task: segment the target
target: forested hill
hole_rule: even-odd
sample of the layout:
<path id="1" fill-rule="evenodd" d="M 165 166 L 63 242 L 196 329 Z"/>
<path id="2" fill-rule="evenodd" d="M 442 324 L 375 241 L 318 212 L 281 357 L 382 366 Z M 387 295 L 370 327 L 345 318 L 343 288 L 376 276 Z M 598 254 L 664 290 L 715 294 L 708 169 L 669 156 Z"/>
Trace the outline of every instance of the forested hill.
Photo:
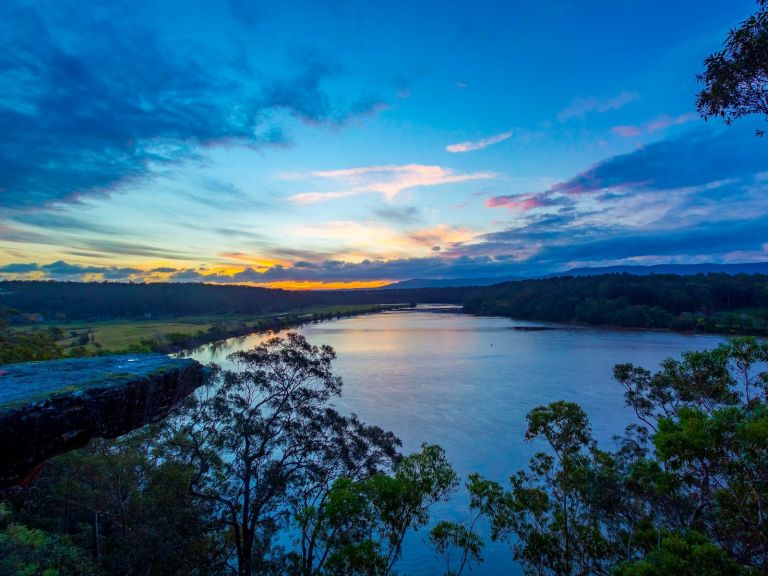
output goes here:
<path id="1" fill-rule="evenodd" d="M 158 283 L 150 284 L 35 281 L 0 281 L 0 306 L 26 313 L 41 314 L 47 320 L 79 320 L 138 317 L 149 314 L 156 316 L 210 314 L 271 314 L 313 306 L 344 304 L 381 304 L 438 302 L 462 304 L 473 291 L 467 288 L 428 288 L 396 290 L 292 291 L 242 286 L 232 286 L 191 283 Z"/>
<path id="2" fill-rule="evenodd" d="M 548 279 L 511 282 L 484 288 L 465 302 L 465 310 L 475 314 L 507 316 L 522 319 L 647 328 L 661 328 L 766 334 L 768 330 L 768 275 L 740 275 L 714 274 L 689 276 L 667 275 L 637 276 L 626 274 L 609 274 L 599 276 L 577 277 L 559 277 Z"/>
<path id="3" fill-rule="evenodd" d="M 508 282 L 488 287 L 395 289 L 333 291 L 290 291 L 251 287 L 184 283 L 131 284 L 124 283 L 34 282 L 10 281 L 0 282 L 0 306 L 26 313 L 40 314 L 47 320 L 91 320 L 95 319 L 214 314 L 272 314 L 317 306 L 345 304 L 442 303 L 464 304 L 466 312 L 485 315 L 499 315 L 532 320 L 632 327 L 733 332 L 768 334 L 768 275 L 701 274 L 696 276 L 608 274 L 598 276 L 566 277 Z"/>

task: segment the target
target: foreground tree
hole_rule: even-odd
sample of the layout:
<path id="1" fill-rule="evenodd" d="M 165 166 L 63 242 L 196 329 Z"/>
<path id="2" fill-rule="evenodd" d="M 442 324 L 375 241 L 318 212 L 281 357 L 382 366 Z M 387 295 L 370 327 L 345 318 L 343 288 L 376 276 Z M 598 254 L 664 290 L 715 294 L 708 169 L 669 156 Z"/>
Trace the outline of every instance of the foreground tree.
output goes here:
<path id="1" fill-rule="evenodd" d="M 344 576 L 386 576 L 392 573 L 401 553 L 404 540 L 409 530 L 417 530 L 428 523 L 432 505 L 446 500 L 457 484 L 456 475 L 439 446 L 423 445 L 421 451 L 400 459 L 392 475 L 378 473 L 360 481 L 341 478 L 334 484 L 325 507 L 318 511 L 319 545 L 324 552 L 322 561 L 305 573 Z"/>
<path id="2" fill-rule="evenodd" d="M 763 114 L 768 120 L 768 0 L 758 0 L 759 10 L 744 22 L 736 30 L 731 30 L 722 50 L 709 56 L 705 61 L 705 71 L 696 77 L 705 86 L 697 96 L 697 107 L 703 118 L 722 117 L 728 125 L 735 119 L 751 114 Z M 764 131 L 759 129 L 758 134 L 763 135 Z"/>
<path id="3" fill-rule="evenodd" d="M 475 476 L 470 483 L 471 507 L 490 519 L 492 539 L 507 540 L 526 573 L 561 575 L 592 574 L 758 574 L 768 569 L 768 343 L 749 338 L 737 338 L 711 351 L 686 353 L 681 360 L 666 360 L 657 374 L 629 364 L 615 366 L 615 378 L 624 386 L 627 405 L 633 408 L 640 423 L 630 426 L 615 453 L 600 450 L 592 438 L 586 415 L 577 405 L 563 401 L 534 409 L 528 416 L 527 440 L 543 439 L 549 450 L 535 454 L 528 470 L 513 474 L 510 489 Z"/>
<path id="4" fill-rule="evenodd" d="M 433 504 L 446 499 L 456 485 L 456 476 L 439 446 L 427 445 L 409 456 L 399 454 L 400 441 L 390 432 L 361 423 L 356 416 L 342 416 L 330 407 L 330 401 L 341 392 L 341 379 L 332 374 L 331 365 L 336 353 L 330 348 L 313 346 L 296 333 L 273 339 L 252 350 L 232 355 L 236 369 L 224 371 L 212 366 L 210 382 L 174 418 L 114 441 L 99 441 L 49 462 L 35 485 L 10 499 L 13 505 L 6 515 L 0 514 L 0 573 L 8 566 L 23 567 L 30 575 L 56 568 L 62 573 L 141 575 L 263 574 L 292 576 L 333 575 L 386 576 L 393 573 L 408 533 L 427 525 Z M 50 555 L 55 565 L 42 561 Z"/>
<path id="5" fill-rule="evenodd" d="M 93 570 L 103 574 L 140 575 L 193 574 L 197 576 L 221 574 L 225 563 L 224 544 L 219 534 L 211 530 L 210 507 L 190 496 L 188 489 L 194 471 L 190 466 L 164 457 L 162 447 L 154 443 L 158 430 L 152 426 L 115 441 L 96 441 L 84 449 L 61 456 L 48 463 L 36 483 L 29 489 L 10 499 L 12 509 L 11 520 L 46 533 L 46 549 L 53 544 L 68 543 L 87 559 L 93 559 Z"/>
<path id="6" fill-rule="evenodd" d="M 83 550 L 75 546 L 68 537 L 47 533 L 39 529 L 31 529 L 19 524 L 12 524 L 0 533 L 0 574 L 38 576 L 96 576 L 99 572 L 97 567 Z"/>
<path id="7" fill-rule="evenodd" d="M 171 456 L 197 470 L 190 481 L 191 494 L 210 505 L 219 532 L 228 534 L 233 546 L 230 570 L 243 576 L 260 573 L 389 575 L 400 554 L 405 533 L 427 523 L 430 506 L 443 498 L 455 486 L 455 476 L 439 446 L 424 446 L 420 453 L 402 458 L 396 449 L 401 443 L 392 433 L 362 423 L 355 417 L 344 417 L 330 407 L 330 400 L 341 393 L 342 381 L 330 370 L 336 353 L 328 346 L 311 346 L 302 336 L 292 333 L 285 338 L 273 338 L 252 350 L 231 355 L 236 369 L 216 372 L 207 393 L 198 396 L 192 410 L 179 419 L 170 436 Z M 274 544 L 280 531 L 293 536 L 296 546 L 292 549 Z"/>

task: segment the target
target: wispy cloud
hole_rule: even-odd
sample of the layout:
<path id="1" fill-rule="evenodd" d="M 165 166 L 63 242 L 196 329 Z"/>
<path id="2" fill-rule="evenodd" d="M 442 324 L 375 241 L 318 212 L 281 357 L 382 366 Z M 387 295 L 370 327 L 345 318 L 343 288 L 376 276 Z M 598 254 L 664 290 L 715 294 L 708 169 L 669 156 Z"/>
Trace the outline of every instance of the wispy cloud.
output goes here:
<path id="1" fill-rule="evenodd" d="M 313 246 L 328 242 L 341 247 L 340 254 L 346 256 L 345 260 L 363 260 L 367 258 L 392 258 L 415 257 L 428 253 L 435 246 L 449 247 L 473 240 L 480 232 L 467 227 L 440 224 L 426 228 L 413 229 L 402 232 L 372 221 L 330 221 L 319 224 L 307 225 L 297 225 L 286 230 L 293 238 L 311 240 Z"/>
<path id="2" fill-rule="evenodd" d="M 663 115 L 642 125 L 621 125 L 615 126 L 610 130 L 615 134 L 624 138 L 636 137 L 644 134 L 648 134 L 665 130 L 670 127 L 683 125 L 701 119 L 696 113 L 688 113 L 675 116 Z"/>
<path id="3" fill-rule="evenodd" d="M 414 206 L 397 207 L 391 206 L 389 207 L 383 207 L 374 211 L 374 213 L 377 217 L 395 224 L 414 224 L 418 222 L 421 216 L 418 208 Z"/>
<path id="4" fill-rule="evenodd" d="M 334 126 L 379 110 L 380 100 L 355 92 L 341 102 L 327 90 L 326 83 L 344 74 L 325 57 L 288 55 L 292 73 L 285 79 L 253 68 L 245 55 L 234 49 L 191 49 L 161 18 L 141 17 L 143 7 L 130 10 L 112 3 L 99 3 L 98 9 L 83 12 L 75 0 L 63 0 L 51 3 L 0 3 L 0 32 L 6 49 L 0 59 L 0 122 L 3 127 L 3 144 L 0 149 L 0 207 L 31 209 L 58 203 L 73 203 L 89 196 L 106 196 L 136 180 L 146 178 L 181 161 L 200 160 L 207 155 L 206 148 L 223 144 L 256 147 L 285 143 L 280 116 L 291 116 L 305 123 Z M 75 9 L 79 18 L 68 17 Z"/>
<path id="5" fill-rule="evenodd" d="M 508 139 L 512 136 L 511 130 L 503 133 L 483 139 L 472 141 L 466 141 L 446 146 L 446 151 L 454 153 L 460 153 L 479 150 Z"/>
<path id="6" fill-rule="evenodd" d="M 485 207 L 492 208 L 502 207 L 508 209 L 513 212 L 526 212 L 537 208 L 541 208 L 556 205 L 560 202 L 552 198 L 551 194 L 545 192 L 543 193 L 536 193 L 513 195 L 505 195 L 488 198 L 485 203 Z"/>
<path id="7" fill-rule="evenodd" d="M 623 91 L 612 98 L 602 99 L 591 97 L 578 97 L 573 100 L 572 103 L 560 112 L 557 117 L 561 123 L 574 118 L 580 118 L 592 113 L 603 113 L 614 110 L 618 110 L 626 105 L 639 99 L 639 94 L 632 91 Z"/>
<path id="8" fill-rule="evenodd" d="M 640 126 L 632 125 L 619 125 L 611 128 L 611 132 L 623 138 L 627 138 L 636 137 L 644 133 L 644 130 Z"/>
<path id="9" fill-rule="evenodd" d="M 325 171 L 316 171 L 306 174 L 297 174 L 283 175 L 289 179 L 313 179 L 323 183 L 331 182 L 344 188 L 340 190 L 311 192 L 296 194 L 289 197 L 292 202 L 302 204 L 331 200 L 367 193 L 380 193 L 388 200 L 392 200 L 401 192 L 407 189 L 426 186 L 433 186 L 457 183 L 475 180 L 495 178 L 495 174 L 487 171 L 468 173 L 461 173 L 449 168 L 433 165 L 407 164 L 363 167 Z"/>

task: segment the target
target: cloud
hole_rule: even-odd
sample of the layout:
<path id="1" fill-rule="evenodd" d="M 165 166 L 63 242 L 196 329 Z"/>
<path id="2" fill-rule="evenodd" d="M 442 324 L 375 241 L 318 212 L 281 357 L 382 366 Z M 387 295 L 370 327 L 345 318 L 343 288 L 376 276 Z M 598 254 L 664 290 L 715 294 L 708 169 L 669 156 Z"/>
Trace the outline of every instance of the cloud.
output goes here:
<path id="1" fill-rule="evenodd" d="M 331 221 L 319 224 L 290 226 L 286 231 L 297 243 L 310 240 L 314 249 L 327 245 L 335 247 L 338 256 L 348 260 L 360 260 L 370 257 L 388 258 L 413 257 L 426 253 L 435 245 L 452 246 L 469 241 L 479 233 L 467 227 L 439 224 L 428 228 L 416 229 L 402 232 L 375 222 Z"/>
<path id="2" fill-rule="evenodd" d="M 228 211 L 258 208 L 263 210 L 274 208 L 274 203 L 261 197 L 256 198 L 231 182 L 207 176 L 194 178 L 194 191 L 184 190 L 180 191 L 181 195 L 186 197 L 201 205 L 220 210 Z"/>
<path id="3" fill-rule="evenodd" d="M 540 194 L 530 194 L 508 195 L 497 196 L 487 199 L 485 203 L 485 207 L 492 208 L 503 207 L 508 209 L 513 212 L 526 212 L 534 209 L 539 208 L 557 205 L 561 203 L 557 200 L 552 198 L 546 193 Z"/>
<path id="4" fill-rule="evenodd" d="M 325 81 L 341 73 L 333 66 L 302 56 L 291 64 L 298 72 L 287 78 L 276 78 L 252 68 L 246 56 L 234 52 L 233 44 L 216 51 L 214 42 L 199 50 L 180 37 L 168 35 L 169 26 L 150 3 L 118 4 L 97 1 L 88 11 L 73 0 L 39 4 L 0 3 L 0 32 L 5 46 L 0 56 L 0 124 L 4 129 L 0 148 L 0 206 L 28 209 L 60 202 L 79 202 L 83 197 L 108 195 L 138 178 L 149 178 L 160 168 L 186 160 L 200 160 L 206 153 L 204 148 L 224 144 L 259 146 L 285 142 L 275 114 L 284 111 L 310 124 L 337 124 L 375 110 L 381 103 L 369 96 L 350 96 L 347 102 L 336 102 L 324 88 Z"/>
<path id="5" fill-rule="evenodd" d="M 578 97 L 573 100 L 571 104 L 560 112 L 557 117 L 560 122 L 564 122 L 574 118 L 581 118 L 592 113 L 604 113 L 610 111 L 619 109 L 634 101 L 638 100 L 640 96 L 638 93 L 630 91 L 623 91 L 614 97 L 606 99 L 600 99 L 593 97 Z"/>
<path id="6" fill-rule="evenodd" d="M 374 213 L 377 217 L 395 224 L 409 225 L 414 224 L 420 221 L 420 212 L 418 208 L 414 206 L 407 206 L 403 207 L 386 207 L 375 210 Z"/>
<path id="7" fill-rule="evenodd" d="M 512 132 L 508 131 L 494 136 L 474 141 L 466 141 L 446 146 L 446 151 L 454 153 L 460 153 L 479 150 L 508 139 L 512 136 Z"/>
<path id="8" fill-rule="evenodd" d="M 371 96 L 361 97 L 348 103 L 345 108 L 338 108 L 331 102 L 331 98 L 322 88 L 323 81 L 340 75 L 340 68 L 327 58 L 320 59 L 315 55 L 305 55 L 296 63 L 302 70 L 299 74 L 287 79 L 276 80 L 265 89 L 259 100 L 261 110 L 284 110 L 308 124 L 342 124 L 351 116 L 366 116 L 379 110 L 386 105 L 383 101 Z"/>
<path id="9" fill-rule="evenodd" d="M 683 125 L 701 119 L 696 113 L 687 113 L 676 116 L 663 115 L 642 125 L 623 125 L 615 126 L 610 130 L 615 134 L 624 138 L 630 138 L 665 130 L 670 127 Z"/>
<path id="10" fill-rule="evenodd" d="M 348 191 L 322 192 L 312 192 L 295 194 L 288 197 L 289 201 L 299 204 L 307 204 L 332 200 L 353 196 L 369 191 L 355 191 L 352 190 Z"/>
<path id="11" fill-rule="evenodd" d="M 106 253 L 133 256 L 145 256 L 162 259 L 183 260 L 197 260 L 199 255 L 191 253 L 178 252 L 164 248 L 141 243 L 129 242 L 117 240 L 107 239 L 81 239 L 78 243 L 79 247 Z"/>
<path id="12" fill-rule="evenodd" d="M 48 264 L 26 263 L 12 263 L 0 267 L 0 276 L 7 278 L 23 277 L 27 275 L 35 275 L 35 277 L 43 277 L 63 280 L 80 279 L 96 275 L 103 279 L 116 280 L 127 280 L 143 271 L 137 268 L 110 266 L 86 266 L 68 263 L 60 260 Z"/>
<path id="13" fill-rule="evenodd" d="M 94 277 L 115 281 L 146 281 L 203 282 L 229 284 L 267 284 L 281 282 L 356 282 L 405 279 L 419 277 L 471 278 L 476 277 L 506 277 L 520 271 L 520 266 L 511 260 L 498 261 L 484 256 L 470 257 L 447 257 L 433 253 L 429 256 L 418 258 L 388 259 L 366 259 L 360 262 L 348 262 L 337 260 L 329 260 L 318 262 L 298 262 L 291 266 L 276 265 L 262 269 L 247 267 L 228 273 L 217 272 L 204 267 L 194 268 L 179 268 L 161 267 L 143 271 L 132 268 L 85 266 L 56 262 L 47 265 L 15 263 L 0 267 L 0 278 L 21 279 L 27 277 L 75 280 Z"/>
<path id="14" fill-rule="evenodd" d="M 405 165 L 395 165 L 373 166 L 337 170 L 317 171 L 306 174 L 292 174 L 283 176 L 289 179 L 312 179 L 321 183 L 329 182 L 343 187 L 342 190 L 300 193 L 288 197 L 292 202 L 303 204 L 335 199 L 367 193 L 380 193 L 388 200 L 392 200 L 402 191 L 417 187 L 442 185 L 475 180 L 495 178 L 495 174 L 487 171 L 468 173 L 457 172 L 452 169 L 434 165 L 409 164 Z"/>
<path id="15" fill-rule="evenodd" d="M 0 267 L 0 274 L 25 274 L 36 271 L 40 269 L 39 265 L 35 263 L 13 263 L 1 266 Z"/>
<path id="16" fill-rule="evenodd" d="M 626 259 L 659 263 L 676 259 L 724 261 L 736 254 L 760 254 L 768 238 L 768 205 L 765 201 L 768 183 L 763 176 L 765 153 L 763 144 L 749 133 L 731 130 L 714 131 L 703 129 L 689 132 L 673 139 L 653 143 L 627 154 L 611 157 L 568 179 L 539 192 L 490 197 L 485 206 L 507 208 L 515 214 L 516 220 L 504 230 L 483 235 L 471 243 L 454 247 L 451 253 L 465 256 L 488 255 L 498 259 L 508 255 L 518 258 L 527 250 L 524 262 L 533 270 L 545 271 L 562 270 L 574 265 L 614 263 Z"/>
<path id="17" fill-rule="evenodd" d="M 20 229 L 15 227 L 0 223 L 0 242 L 23 243 L 49 243 L 50 239 L 48 236 L 34 232 Z"/>
<path id="18" fill-rule="evenodd" d="M 611 131 L 615 134 L 624 138 L 636 137 L 644 133 L 644 131 L 641 127 L 637 126 L 629 125 L 619 125 L 611 128 Z"/>
<path id="19" fill-rule="evenodd" d="M 647 131 L 652 133 L 658 131 L 663 130 L 671 126 L 679 126 L 690 122 L 697 121 L 701 119 L 699 115 L 695 113 L 687 113 L 672 117 L 668 115 L 664 115 L 650 122 L 646 127 Z"/>
<path id="20" fill-rule="evenodd" d="M 44 229 L 50 231 L 59 231 L 79 234 L 85 232 L 91 232 L 101 234 L 108 234 L 113 235 L 118 234 L 122 231 L 113 226 L 108 226 L 64 214 L 48 212 L 27 212 L 18 214 L 12 217 L 13 221 L 26 225 Z"/>
<path id="21" fill-rule="evenodd" d="M 570 179 L 552 186 L 549 191 L 567 194 L 592 193 L 609 189 L 636 189 L 640 188 L 667 189 L 704 185 L 709 183 L 756 174 L 765 169 L 765 155 L 763 149 L 756 148 L 752 142 L 745 141 L 744 133 L 727 130 L 715 133 L 705 129 L 689 132 L 674 139 L 653 143 L 632 152 L 607 159 Z"/>

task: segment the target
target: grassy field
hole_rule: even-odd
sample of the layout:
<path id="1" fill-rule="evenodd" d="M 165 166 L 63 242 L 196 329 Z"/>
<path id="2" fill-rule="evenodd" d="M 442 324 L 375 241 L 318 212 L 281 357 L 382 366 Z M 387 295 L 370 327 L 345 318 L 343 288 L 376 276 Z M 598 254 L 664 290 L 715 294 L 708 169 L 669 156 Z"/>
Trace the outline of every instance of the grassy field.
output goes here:
<path id="1" fill-rule="evenodd" d="M 277 314 L 260 316 L 248 315 L 206 315 L 168 318 L 122 319 L 92 322 L 51 322 L 15 327 L 19 331 L 43 330 L 54 327 L 61 329 L 65 337 L 57 342 L 64 350 L 81 344 L 81 340 L 88 336 L 88 343 L 83 345 L 86 350 L 93 351 L 100 348 L 104 350 L 125 350 L 132 344 L 138 344 L 143 340 L 159 341 L 165 334 L 174 333 L 194 335 L 200 331 L 206 332 L 215 325 L 235 326 L 242 324 L 250 325 L 262 320 L 291 315 L 301 318 L 319 314 L 327 315 L 354 314 L 379 311 L 382 307 L 374 305 L 337 305 L 313 307 L 299 310 L 292 310 Z"/>

